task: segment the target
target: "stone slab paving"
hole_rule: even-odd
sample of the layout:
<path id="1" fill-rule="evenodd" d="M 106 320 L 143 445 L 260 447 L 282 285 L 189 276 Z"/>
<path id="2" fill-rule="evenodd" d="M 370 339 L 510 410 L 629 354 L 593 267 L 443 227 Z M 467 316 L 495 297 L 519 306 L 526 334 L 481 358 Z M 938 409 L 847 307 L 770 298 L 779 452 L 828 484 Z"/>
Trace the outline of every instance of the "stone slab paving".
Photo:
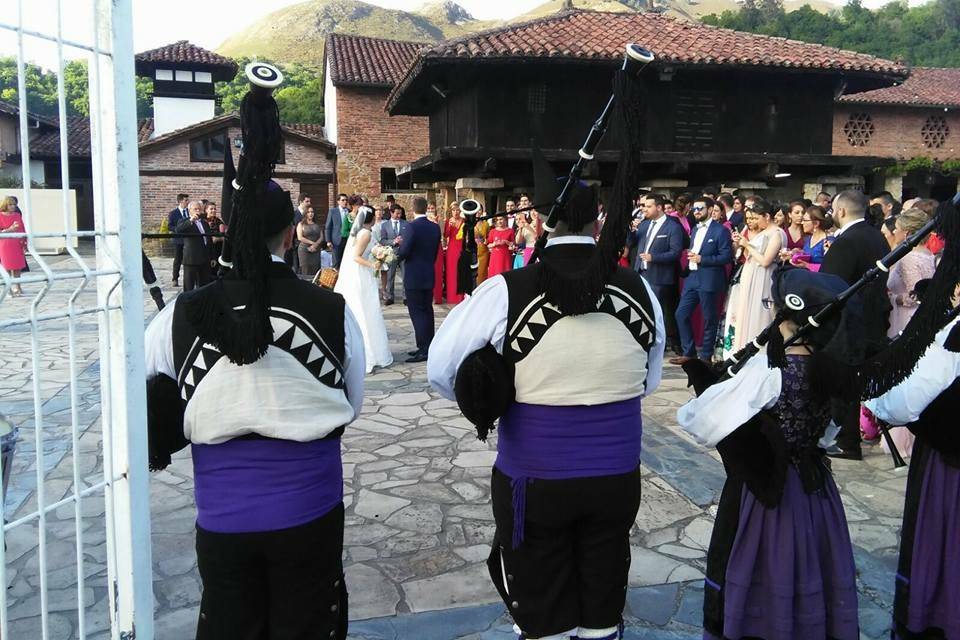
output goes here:
<path id="1" fill-rule="evenodd" d="M 430 639 L 508 640 L 513 626 L 487 576 L 485 562 L 494 530 L 489 499 L 490 469 L 495 456 L 496 436 L 482 444 L 452 403 L 441 398 L 426 384 L 424 364 L 402 365 L 404 354 L 413 347 L 412 330 L 402 304 L 384 310 L 397 364 L 369 375 L 362 415 L 343 436 L 346 518 L 345 551 L 353 640 Z M 675 428 L 675 409 L 690 396 L 679 368 L 667 367 L 662 388 L 644 403 L 643 500 L 631 538 L 633 558 L 626 616 L 628 639 L 698 638 L 705 553 L 724 476 L 718 457 L 697 445 Z M 856 548 L 863 638 L 879 638 L 888 634 L 905 475 L 893 472 L 889 457 L 875 450 L 861 463 L 841 461 L 834 464 Z M 193 636 L 201 588 L 193 549 L 194 511 L 189 450 L 179 453 L 167 470 L 151 475 L 152 542 L 157 639 L 178 640 Z M 102 493 L 83 501 L 81 513 L 85 586 L 77 590 L 75 507 L 70 503 L 49 514 L 46 523 L 50 638 L 78 638 L 78 602 L 83 601 L 87 638 L 107 638 L 106 559 Z M 43 479 L 48 503 L 72 492 L 74 474 L 65 324 L 52 323 L 41 330 L 38 345 L 44 425 Z M 0 335 L 0 409 L 21 427 L 24 440 L 16 456 L 6 517 L 21 517 L 36 507 L 36 486 L 30 333 L 18 329 Z M 77 325 L 75 354 L 78 375 L 78 472 L 83 482 L 94 482 L 102 473 L 97 332 L 92 318 Z M 13 638 L 39 638 L 39 593 L 38 530 L 35 522 L 8 532 L 8 603 Z M 27 297 L 0 302 L 0 318 L 24 314 L 31 301 Z M 66 305 L 67 290 L 53 290 L 43 302 L 51 308 Z M 158 259 L 155 266 L 160 274 L 169 272 L 169 260 Z M 67 268 L 67 258 L 52 259 L 55 268 Z M 81 301 L 93 302 L 92 292 L 81 294 Z M 152 301 L 145 295 L 144 308 L 152 313 Z M 167 299 L 176 293 L 165 285 Z"/>

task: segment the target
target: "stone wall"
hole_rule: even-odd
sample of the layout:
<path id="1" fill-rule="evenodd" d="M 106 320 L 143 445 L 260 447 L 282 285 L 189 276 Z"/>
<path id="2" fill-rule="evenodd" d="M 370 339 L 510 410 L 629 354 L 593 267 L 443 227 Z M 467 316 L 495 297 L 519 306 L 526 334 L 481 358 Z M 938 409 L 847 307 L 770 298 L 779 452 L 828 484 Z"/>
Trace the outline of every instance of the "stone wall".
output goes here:
<path id="1" fill-rule="evenodd" d="M 960 113 L 936 108 L 915 108 L 869 105 L 849 105 L 840 103 L 836 105 L 834 113 L 833 144 L 833 155 L 840 155 L 893 157 L 901 160 L 923 156 L 941 160 L 960 157 Z"/>
<path id="2" fill-rule="evenodd" d="M 381 195 L 380 182 L 380 168 L 385 167 L 396 168 L 429 154 L 428 117 L 390 116 L 384 111 L 384 103 L 390 89 L 379 88 L 337 87 L 337 173 L 338 191 L 346 193 L 357 193 L 367 196 L 373 202 L 378 202 Z M 407 199 L 412 198 L 413 193 L 406 193 Z M 402 203 L 404 198 L 398 197 Z"/>
<path id="3" fill-rule="evenodd" d="M 222 162 L 190 162 L 189 147 L 190 136 L 185 136 L 166 145 L 141 149 L 140 162 L 141 223 L 144 232 L 157 232 L 169 211 L 176 206 L 176 194 L 188 193 L 192 199 L 207 199 L 219 202 L 221 198 L 222 178 Z M 276 180 L 284 189 L 289 190 L 295 203 L 300 194 L 302 182 L 331 182 L 334 171 L 334 155 L 316 145 L 288 136 L 285 145 L 285 162 L 276 166 Z M 325 215 L 328 202 L 333 202 L 333 184 L 328 184 L 324 193 L 314 193 L 317 189 L 308 189 L 319 217 Z M 229 128 L 230 141 L 240 136 L 239 128 Z M 235 164 L 239 159 L 239 150 L 232 146 Z"/>

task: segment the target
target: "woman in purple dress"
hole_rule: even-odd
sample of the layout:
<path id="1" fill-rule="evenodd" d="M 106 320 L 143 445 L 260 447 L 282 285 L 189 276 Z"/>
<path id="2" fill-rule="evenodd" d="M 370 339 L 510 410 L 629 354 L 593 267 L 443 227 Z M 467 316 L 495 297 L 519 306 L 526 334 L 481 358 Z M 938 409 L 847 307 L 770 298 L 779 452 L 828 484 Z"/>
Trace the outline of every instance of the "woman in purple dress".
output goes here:
<path id="1" fill-rule="evenodd" d="M 790 202 L 787 223 L 785 230 L 787 238 L 786 250 L 803 249 L 807 235 L 804 229 L 802 222 L 806 207 L 804 202 L 800 201 Z"/>
<path id="2" fill-rule="evenodd" d="M 868 408 L 878 417 L 894 425 L 905 425 L 916 436 L 907 480 L 899 562 L 895 581 L 894 640 L 947 639 L 960 638 L 960 483 L 960 436 L 956 427 L 956 418 L 960 408 L 960 326 L 955 322 L 942 330 L 917 364 L 915 371 L 902 382 L 879 398 L 867 402 Z"/>
<path id="3" fill-rule="evenodd" d="M 859 636 L 855 563 L 843 506 L 825 458 L 832 387 L 816 382 L 827 380 L 839 361 L 854 362 L 861 356 L 856 331 L 842 328 L 855 326 L 850 310 L 810 333 L 801 343 L 784 349 L 783 343 L 811 313 L 848 287 L 839 277 L 786 267 L 773 275 L 772 299 L 783 321 L 767 349 L 749 360 L 734 377 L 703 389 L 709 369 L 685 368 L 701 395 L 677 411 L 679 424 L 706 445 L 717 446 L 728 474 L 708 552 L 704 599 L 704 638 L 709 640 L 755 638 L 783 640 L 857 640 Z"/>

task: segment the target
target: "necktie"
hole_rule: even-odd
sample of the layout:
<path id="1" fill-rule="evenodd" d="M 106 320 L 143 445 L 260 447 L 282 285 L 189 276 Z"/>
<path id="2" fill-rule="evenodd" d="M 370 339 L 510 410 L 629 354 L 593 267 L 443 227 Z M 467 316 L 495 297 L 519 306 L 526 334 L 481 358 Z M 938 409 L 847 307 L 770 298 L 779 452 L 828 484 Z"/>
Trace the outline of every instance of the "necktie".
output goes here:
<path id="1" fill-rule="evenodd" d="M 394 227 L 394 229 L 395 235 L 399 235 L 399 223 L 395 221 L 393 225 Z"/>
<path id="2" fill-rule="evenodd" d="M 648 228 L 647 234 L 645 240 L 644 252 L 649 251 L 652 240 L 654 233 L 654 229 L 655 223 L 651 223 Z"/>

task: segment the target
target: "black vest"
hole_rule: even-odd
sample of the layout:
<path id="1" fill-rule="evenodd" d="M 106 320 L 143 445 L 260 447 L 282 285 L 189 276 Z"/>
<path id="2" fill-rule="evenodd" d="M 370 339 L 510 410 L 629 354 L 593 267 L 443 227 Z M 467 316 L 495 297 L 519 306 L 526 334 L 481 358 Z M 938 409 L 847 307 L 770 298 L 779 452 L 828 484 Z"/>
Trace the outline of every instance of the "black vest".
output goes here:
<path id="1" fill-rule="evenodd" d="M 323 384 L 331 388 L 344 389 L 344 360 L 345 354 L 344 301 L 341 295 L 299 279 L 286 264 L 272 263 L 269 269 L 270 289 L 271 322 L 274 328 L 274 338 L 270 348 L 278 348 L 289 353 Z M 174 310 L 173 327 L 173 347 L 178 386 L 185 404 L 190 400 L 196 387 L 206 374 L 223 355 L 211 344 L 201 344 L 196 332 L 185 316 L 186 304 L 177 304 Z M 224 284 L 228 297 L 235 306 L 246 305 L 250 285 L 244 280 L 225 279 Z M 194 292 L 180 294 L 184 300 L 188 299 Z"/>

